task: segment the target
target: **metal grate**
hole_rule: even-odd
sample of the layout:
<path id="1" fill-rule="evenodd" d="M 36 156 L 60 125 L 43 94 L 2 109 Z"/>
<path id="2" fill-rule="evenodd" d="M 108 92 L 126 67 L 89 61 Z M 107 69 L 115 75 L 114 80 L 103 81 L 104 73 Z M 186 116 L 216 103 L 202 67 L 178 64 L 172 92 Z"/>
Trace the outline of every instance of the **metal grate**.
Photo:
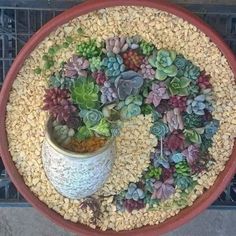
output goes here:
<path id="1" fill-rule="evenodd" d="M 9 0 L 2 3 L 0 1 L 0 84 L 2 83 L 9 68 L 18 52 L 24 45 L 33 33 L 37 31 L 41 26 L 65 9 L 83 1 L 67 1 L 65 2 L 60 0 L 50 1 L 40 1 L 36 2 L 31 0 L 25 1 L 15 1 Z M 185 4 L 184 6 L 198 15 L 220 33 L 231 48 L 236 54 L 236 5 L 230 6 L 193 4 Z M 0 159 L 0 206 L 30 206 L 19 193 L 11 182 L 4 168 L 2 161 Z M 236 175 L 231 183 L 221 195 L 217 201 L 210 208 L 236 208 Z"/>

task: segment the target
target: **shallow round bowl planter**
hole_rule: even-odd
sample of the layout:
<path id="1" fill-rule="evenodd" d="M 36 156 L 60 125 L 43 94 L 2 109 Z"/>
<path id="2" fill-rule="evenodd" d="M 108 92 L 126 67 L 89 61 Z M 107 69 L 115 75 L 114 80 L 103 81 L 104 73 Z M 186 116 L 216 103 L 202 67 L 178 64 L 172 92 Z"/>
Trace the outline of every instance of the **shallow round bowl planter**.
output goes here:
<path id="1" fill-rule="evenodd" d="M 42 149 L 42 159 L 45 171 L 48 178 L 60 194 L 66 197 L 74 199 L 78 199 L 86 197 L 91 195 L 97 191 L 105 182 L 110 173 L 115 156 L 115 148 L 114 139 L 108 140 L 104 146 L 96 151 L 92 153 L 81 154 L 69 151 L 57 145 L 55 141 L 52 136 L 52 126 L 50 118 L 46 126 L 46 138 L 43 144 Z"/>
<path id="2" fill-rule="evenodd" d="M 74 232 L 86 235 L 154 235 L 165 233 L 174 229 L 187 222 L 204 210 L 218 197 L 230 181 L 234 174 L 236 169 L 236 149 L 234 146 L 230 159 L 226 162 L 225 167 L 220 173 L 212 186 L 194 201 L 192 205 L 182 210 L 176 215 L 157 225 L 150 226 L 146 226 L 129 231 L 124 231 L 116 232 L 111 230 L 103 231 L 97 229 L 93 229 L 83 224 L 65 220 L 62 216 L 51 209 L 45 204 L 37 198 L 25 183 L 22 177 L 19 173 L 13 161 L 10 153 L 8 149 L 8 143 L 7 134 L 5 126 L 5 118 L 7 110 L 7 104 L 12 85 L 25 60 L 27 59 L 38 44 L 54 30 L 58 27 L 77 17 L 88 13 L 100 9 L 118 6 L 136 6 L 153 8 L 159 10 L 172 14 L 182 19 L 195 26 L 209 38 L 218 48 L 227 60 L 235 76 L 236 74 L 236 60 L 233 54 L 220 37 L 201 20 L 187 11 L 175 5 L 163 1 L 159 1 L 143 0 L 145 1 L 133 0 L 128 1 L 124 0 L 111 1 L 113 0 L 106 0 L 102 1 L 88 1 L 67 11 L 56 17 L 40 29 L 28 42 L 16 58 L 11 68 L 8 73 L 1 91 L 0 100 L 0 145 L 1 155 L 5 166 L 12 180 L 18 189 L 29 203 L 30 203 L 47 217 L 59 225 Z"/>

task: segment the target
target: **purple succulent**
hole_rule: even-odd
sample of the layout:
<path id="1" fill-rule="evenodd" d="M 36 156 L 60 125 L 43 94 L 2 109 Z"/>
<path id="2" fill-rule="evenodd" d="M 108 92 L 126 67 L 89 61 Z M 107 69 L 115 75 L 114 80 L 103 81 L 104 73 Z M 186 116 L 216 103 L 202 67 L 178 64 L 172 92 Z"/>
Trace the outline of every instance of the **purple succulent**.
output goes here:
<path id="1" fill-rule="evenodd" d="M 100 71 L 97 71 L 92 73 L 92 77 L 95 79 L 97 84 L 100 85 L 104 85 L 104 84 L 107 79 L 107 78 L 104 72 Z"/>
<path id="2" fill-rule="evenodd" d="M 144 79 L 148 79 L 153 80 L 155 77 L 155 71 L 149 63 L 147 58 L 146 57 L 143 61 L 143 62 L 140 67 L 142 69 L 138 72 L 143 76 Z"/>
<path id="3" fill-rule="evenodd" d="M 134 210 L 139 210 L 145 207 L 145 203 L 142 201 L 141 200 L 137 201 L 136 201 L 132 199 L 127 199 L 124 202 L 124 204 L 125 210 L 126 208 L 128 212 L 132 212 Z"/>
<path id="4" fill-rule="evenodd" d="M 162 82 L 158 83 L 153 83 L 152 86 L 151 90 L 152 90 L 148 95 L 147 100 L 146 98 L 146 103 L 149 104 L 153 104 L 156 108 L 159 105 L 162 99 L 169 99 L 169 96 L 167 92 L 167 89 L 164 83 Z"/>
<path id="5" fill-rule="evenodd" d="M 109 81 L 105 81 L 104 84 L 104 86 L 100 88 L 100 90 L 102 93 L 101 98 L 101 102 L 104 104 L 109 103 L 117 99 L 117 94 L 114 88 L 112 87 L 110 82 Z"/>
<path id="6" fill-rule="evenodd" d="M 75 55 L 72 56 L 72 57 L 64 67 L 64 76 L 69 77 L 74 77 L 78 76 L 87 77 L 87 73 L 86 69 L 89 67 L 89 61 L 82 57 L 79 57 Z"/>
<path id="7" fill-rule="evenodd" d="M 187 146 L 189 147 L 182 152 L 182 153 L 186 158 L 187 161 L 189 165 L 192 165 L 198 160 L 200 153 L 199 147 L 196 145 L 189 145 L 191 146 Z"/>
<path id="8" fill-rule="evenodd" d="M 174 192 L 175 194 L 175 189 L 173 185 L 174 184 L 174 180 L 173 178 L 169 178 L 164 181 L 165 182 L 157 181 L 153 184 L 154 190 L 151 198 L 154 199 L 158 199 L 165 200 L 169 198 Z"/>

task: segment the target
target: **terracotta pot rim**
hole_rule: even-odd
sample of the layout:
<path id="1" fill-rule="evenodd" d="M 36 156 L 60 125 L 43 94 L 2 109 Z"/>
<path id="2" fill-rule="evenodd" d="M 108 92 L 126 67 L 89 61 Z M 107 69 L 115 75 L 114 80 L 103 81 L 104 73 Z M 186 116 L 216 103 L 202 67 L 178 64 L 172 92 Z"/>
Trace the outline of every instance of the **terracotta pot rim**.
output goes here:
<path id="1" fill-rule="evenodd" d="M 71 231 L 86 235 L 141 235 L 160 235 L 176 228 L 187 222 L 197 215 L 213 203 L 228 184 L 234 175 L 236 168 L 236 147 L 234 144 L 233 152 L 230 158 L 226 164 L 225 169 L 220 173 L 213 186 L 209 189 L 193 203 L 193 205 L 184 209 L 178 214 L 157 225 L 144 227 L 130 231 L 123 231 L 117 232 L 110 230 L 104 232 L 98 229 L 95 230 L 82 224 L 64 220 L 63 217 L 51 209 L 37 198 L 26 185 L 22 177 L 15 166 L 9 151 L 8 150 L 8 144 L 5 123 L 6 108 L 12 84 L 27 57 L 34 49 L 48 34 L 59 26 L 78 16 L 98 9 L 117 6 L 142 6 L 154 8 L 168 12 L 181 18 L 196 26 L 200 30 L 206 34 L 218 47 L 227 59 L 235 76 L 236 74 L 236 59 L 234 55 L 218 34 L 199 18 L 188 11 L 174 4 L 169 3 L 163 0 L 115 0 L 102 0 L 104 1 L 89 0 L 64 12 L 50 21 L 34 34 L 21 50 L 14 61 L 5 79 L 0 96 L 0 150 L 3 161 L 7 171 L 11 179 L 26 200 L 48 218 L 57 224 Z"/>

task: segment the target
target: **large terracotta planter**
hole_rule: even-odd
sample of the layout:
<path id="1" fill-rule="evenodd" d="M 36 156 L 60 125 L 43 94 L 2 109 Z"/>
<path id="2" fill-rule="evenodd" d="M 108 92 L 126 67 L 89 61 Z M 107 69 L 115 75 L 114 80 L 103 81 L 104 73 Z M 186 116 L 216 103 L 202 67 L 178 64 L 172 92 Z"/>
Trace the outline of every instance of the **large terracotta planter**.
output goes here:
<path id="1" fill-rule="evenodd" d="M 227 59 L 236 77 L 236 60 L 233 54 L 220 37 L 201 20 L 187 11 L 175 5 L 163 1 L 145 0 L 141 1 L 137 0 L 115 0 L 117 1 L 109 0 L 98 1 L 92 0 L 75 7 L 67 11 L 56 17 L 44 26 L 32 37 L 21 51 L 20 51 L 6 77 L 0 96 L 0 147 L 1 155 L 5 166 L 12 180 L 18 189 L 28 202 L 30 203 L 47 217 L 57 224 L 65 228 L 74 232 L 86 235 L 158 235 L 174 229 L 187 222 L 197 215 L 215 201 L 218 196 L 224 189 L 230 181 L 235 172 L 236 166 L 236 147 L 234 147 L 232 154 L 224 169 L 218 177 L 213 186 L 209 189 L 200 197 L 196 200 L 192 206 L 184 209 L 177 215 L 156 226 L 148 226 L 130 231 L 115 232 L 110 230 L 106 231 L 94 230 L 84 225 L 64 220 L 62 216 L 50 209 L 35 196 L 25 184 L 14 163 L 8 150 L 7 136 L 5 126 L 6 107 L 12 84 L 18 72 L 22 66 L 24 61 L 38 44 L 52 31 L 57 27 L 80 15 L 85 14 L 91 11 L 107 7 L 125 5 L 145 6 L 169 12 L 186 20 L 197 27 L 209 37 L 218 47 Z"/>

